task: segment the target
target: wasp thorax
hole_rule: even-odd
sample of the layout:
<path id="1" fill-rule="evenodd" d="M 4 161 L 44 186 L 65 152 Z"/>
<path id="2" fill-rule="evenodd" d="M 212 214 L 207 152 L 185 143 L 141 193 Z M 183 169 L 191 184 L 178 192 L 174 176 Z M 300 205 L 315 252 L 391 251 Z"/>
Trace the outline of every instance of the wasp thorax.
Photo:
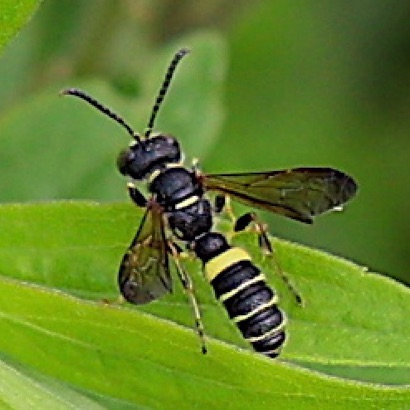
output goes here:
<path id="1" fill-rule="evenodd" d="M 221 234 L 217 232 L 211 232 L 196 239 L 195 243 L 193 244 L 196 255 L 205 263 L 211 259 L 229 249 L 229 246 L 225 237 Z"/>
<path id="2" fill-rule="evenodd" d="M 181 161 L 181 157 L 180 146 L 176 139 L 170 136 L 161 135 L 157 135 L 141 141 L 132 145 L 120 153 L 117 160 L 117 166 L 121 174 L 132 177 L 133 179 L 140 180 L 147 178 L 152 172 L 165 166 L 170 163 L 177 163 Z"/>

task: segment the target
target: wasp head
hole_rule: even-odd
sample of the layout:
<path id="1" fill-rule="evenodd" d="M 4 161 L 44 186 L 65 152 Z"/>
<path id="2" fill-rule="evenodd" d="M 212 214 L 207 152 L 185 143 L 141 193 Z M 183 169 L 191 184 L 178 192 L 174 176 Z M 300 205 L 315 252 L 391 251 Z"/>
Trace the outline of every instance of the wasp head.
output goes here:
<path id="1" fill-rule="evenodd" d="M 149 138 L 137 141 L 121 152 L 118 157 L 117 162 L 117 166 L 121 174 L 128 176 L 136 180 L 142 180 L 148 177 L 154 170 L 164 168 L 167 164 L 174 163 L 179 163 L 181 160 L 181 153 L 178 141 L 173 137 L 165 135 L 154 135 Z"/>

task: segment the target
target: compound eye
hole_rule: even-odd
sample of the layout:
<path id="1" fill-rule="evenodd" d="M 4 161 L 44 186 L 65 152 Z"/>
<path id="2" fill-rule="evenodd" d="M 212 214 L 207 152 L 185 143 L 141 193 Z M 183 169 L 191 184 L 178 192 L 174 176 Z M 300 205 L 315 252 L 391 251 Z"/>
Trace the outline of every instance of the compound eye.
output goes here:
<path id="1" fill-rule="evenodd" d="M 121 174 L 125 176 L 129 175 L 130 167 L 130 165 L 135 158 L 135 154 L 133 150 L 131 148 L 127 148 L 123 150 L 122 150 L 118 156 L 117 159 L 117 167 Z"/>

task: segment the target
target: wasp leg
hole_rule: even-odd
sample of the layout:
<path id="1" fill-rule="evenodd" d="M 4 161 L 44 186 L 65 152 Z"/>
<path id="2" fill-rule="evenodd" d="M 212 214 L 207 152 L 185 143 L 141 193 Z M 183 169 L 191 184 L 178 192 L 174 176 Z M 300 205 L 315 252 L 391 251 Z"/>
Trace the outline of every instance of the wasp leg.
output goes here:
<path id="1" fill-rule="evenodd" d="M 133 183 L 132 184 L 131 182 L 127 184 L 128 193 L 131 199 L 137 206 L 142 207 L 146 207 L 147 203 L 147 199 L 144 196 Z"/>
<path id="2" fill-rule="evenodd" d="M 233 227 L 236 221 L 236 217 L 231 206 L 230 197 L 225 195 L 219 195 L 221 194 L 215 196 L 213 207 L 213 211 L 215 216 L 215 224 L 220 230 L 223 226 L 225 231 L 228 227 L 226 234 L 227 238 L 230 241 L 235 232 L 234 233 Z M 218 221 L 224 221 L 225 225 L 223 223 L 219 228 Z"/>
<path id="3" fill-rule="evenodd" d="M 277 259 L 274 254 L 275 253 L 271 243 L 268 237 L 268 229 L 267 225 L 260 221 L 255 212 L 248 212 L 243 215 L 237 219 L 234 227 L 234 231 L 237 232 L 245 230 L 251 223 L 253 223 L 258 236 L 258 241 L 259 245 L 267 255 L 274 264 L 276 272 L 281 279 L 286 285 L 289 290 L 294 296 L 297 304 L 303 306 L 304 304 L 303 300 L 300 294 L 293 285 L 288 277 L 281 267 Z"/>
<path id="4" fill-rule="evenodd" d="M 216 214 L 220 214 L 224 209 L 226 205 L 226 197 L 222 195 L 216 195 L 214 203 L 214 211 Z"/>
<path id="5" fill-rule="evenodd" d="M 201 350 L 203 354 L 207 354 L 207 346 L 206 348 L 204 329 L 202 321 L 198 302 L 196 298 L 192 281 L 190 277 L 180 264 L 179 260 L 182 249 L 175 243 L 170 242 L 168 243 L 169 251 L 173 258 L 179 278 L 183 287 L 187 294 L 192 308 L 195 320 L 196 331 L 201 343 Z"/>
<path id="6" fill-rule="evenodd" d="M 233 224 L 236 222 L 236 218 L 231 205 L 230 198 L 229 196 L 223 195 L 217 195 L 215 196 L 214 207 L 214 211 L 216 214 L 220 214 L 223 212 L 226 214 Z"/>
<path id="7" fill-rule="evenodd" d="M 198 158 L 193 158 L 192 161 L 192 172 L 197 176 L 199 176 L 200 175 L 199 162 Z"/>

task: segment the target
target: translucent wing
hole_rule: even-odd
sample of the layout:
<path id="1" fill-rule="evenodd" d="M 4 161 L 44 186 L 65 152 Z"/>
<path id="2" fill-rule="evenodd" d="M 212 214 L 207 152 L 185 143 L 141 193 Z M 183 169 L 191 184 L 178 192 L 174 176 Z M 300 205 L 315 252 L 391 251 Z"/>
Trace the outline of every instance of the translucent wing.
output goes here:
<path id="1" fill-rule="evenodd" d="M 153 203 L 148 208 L 144 216 L 137 233 L 130 246 L 123 258 L 119 270 L 118 281 L 121 293 L 130 302 L 136 304 L 144 304 L 149 302 L 172 290 L 172 281 L 170 273 L 168 258 L 167 245 L 164 229 L 164 223 L 162 210 L 157 204 Z"/>
<path id="2" fill-rule="evenodd" d="M 204 186 L 210 190 L 216 190 L 250 206 L 262 208 L 306 223 L 312 223 L 315 216 L 339 207 L 353 197 L 357 190 L 357 185 L 353 179 L 340 171 L 329 168 L 297 168 L 288 170 L 251 173 L 225 174 L 211 174 L 202 176 Z"/>

